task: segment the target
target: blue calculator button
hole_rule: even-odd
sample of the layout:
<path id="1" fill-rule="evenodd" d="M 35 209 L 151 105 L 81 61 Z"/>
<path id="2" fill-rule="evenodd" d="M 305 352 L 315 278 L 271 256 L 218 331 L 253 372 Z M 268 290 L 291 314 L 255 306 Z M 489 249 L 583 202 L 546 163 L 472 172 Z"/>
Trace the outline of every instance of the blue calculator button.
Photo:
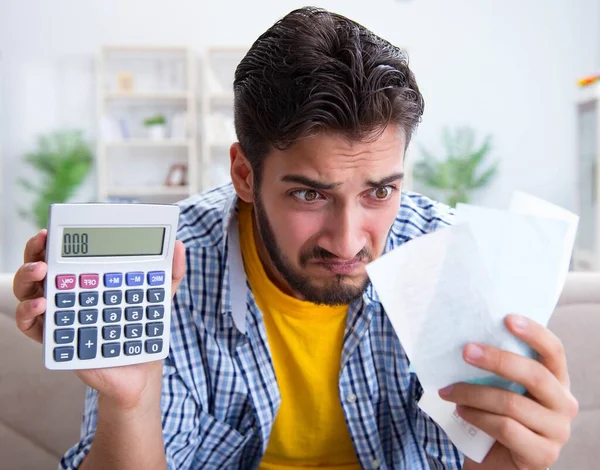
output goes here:
<path id="1" fill-rule="evenodd" d="M 109 326 L 104 326 L 102 330 L 103 339 L 106 340 L 116 340 L 120 338 L 121 334 L 121 326 L 119 325 L 107 325 Z"/>
<path id="2" fill-rule="evenodd" d="M 108 291 L 108 290 L 103 293 L 103 300 L 105 305 L 117 305 L 121 303 L 122 299 L 122 291 L 114 291 L 112 290 Z"/>
<path id="3" fill-rule="evenodd" d="M 142 319 L 143 317 L 143 307 L 126 307 L 125 310 L 125 316 L 127 321 L 137 321 Z"/>
<path id="4" fill-rule="evenodd" d="M 124 343 L 124 348 L 125 354 L 129 356 L 134 355 L 138 355 L 142 353 L 142 341 L 130 341 Z"/>
<path id="5" fill-rule="evenodd" d="M 146 335 L 149 337 L 155 337 L 160 336 L 163 334 L 164 328 L 164 324 L 161 322 L 150 322 L 146 324 Z"/>
<path id="6" fill-rule="evenodd" d="M 140 322 L 139 324 L 131 324 L 125 325 L 125 337 L 128 338 L 140 338 L 142 335 L 143 330 L 143 326 Z"/>
<path id="7" fill-rule="evenodd" d="M 116 287 L 120 287 L 122 284 L 123 277 L 122 273 L 105 273 L 104 276 L 104 283 L 105 287 L 110 287 L 108 288 Z"/>
<path id="8" fill-rule="evenodd" d="M 126 291 L 126 300 L 127 304 L 139 304 L 143 302 L 144 298 L 144 291 L 141 289 L 132 289 Z"/>
<path id="9" fill-rule="evenodd" d="M 75 333 L 75 329 L 71 328 L 64 328 L 62 329 L 58 329 L 54 331 L 54 339 L 57 344 L 64 344 L 71 343 L 74 339 Z"/>
<path id="10" fill-rule="evenodd" d="M 66 308 L 73 307 L 75 304 L 75 293 L 57 293 L 55 297 L 55 302 L 57 307 L 60 308 Z"/>
<path id="11" fill-rule="evenodd" d="M 115 357 L 119 355 L 120 353 L 120 347 L 121 347 L 120 343 L 116 342 L 114 343 L 106 343 L 102 345 L 102 353 L 103 357 Z"/>
<path id="12" fill-rule="evenodd" d="M 157 303 L 163 302 L 165 298 L 165 290 L 162 288 L 158 288 L 154 289 L 148 289 L 147 294 L 147 298 L 148 302 Z"/>
<path id="13" fill-rule="evenodd" d="M 55 312 L 55 321 L 56 325 L 61 326 L 66 326 L 74 324 L 75 316 L 75 310 L 66 310 L 64 311 L 59 311 Z"/>
<path id="14" fill-rule="evenodd" d="M 83 310 L 79 310 L 78 314 L 79 318 L 79 323 L 82 324 L 93 324 L 97 322 L 98 316 L 98 310 L 96 309 L 81 309 Z"/>
<path id="15" fill-rule="evenodd" d="M 122 312 L 121 308 L 105 308 L 103 311 L 103 321 L 106 323 L 115 323 L 120 321 Z"/>
<path id="16" fill-rule="evenodd" d="M 153 286 L 163 285 L 165 281 L 165 272 L 163 271 L 152 271 L 147 273 L 147 279 L 148 285 Z"/>
<path id="17" fill-rule="evenodd" d="M 79 295 L 79 302 L 81 306 L 96 306 L 98 303 L 99 294 L 95 291 L 88 291 L 86 292 L 81 292 Z"/>
<path id="18" fill-rule="evenodd" d="M 64 362 L 69 361 L 73 359 L 74 351 L 74 347 L 70 346 L 65 347 L 55 347 L 53 353 L 55 362 Z"/>
<path id="19" fill-rule="evenodd" d="M 83 360 L 92 359 L 96 357 L 97 351 L 97 327 L 83 327 L 78 330 L 78 357 Z"/>
<path id="20" fill-rule="evenodd" d="M 126 282 L 127 286 L 138 286 L 143 285 L 144 279 L 144 273 L 142 272 L 129 272 L 127 273 L 126 274 Z"/>
<path id="21" fill-rule="evenodd" d="M 164 311 L 164 306 L 160 305 L 151 305 L 146 308 L 146 312 L 147 318 L 151 320 L 156 320 L 161 319 L 164 317 L 165 309 Z"/>
<path id="22" fill-rule="evenodd" d="M 154 353 L 158 353 L 162 351 L 163 344 L 162 339 L 150 339 L 145 342 L 145 346 L 146 352 L 150 354 Z"/>

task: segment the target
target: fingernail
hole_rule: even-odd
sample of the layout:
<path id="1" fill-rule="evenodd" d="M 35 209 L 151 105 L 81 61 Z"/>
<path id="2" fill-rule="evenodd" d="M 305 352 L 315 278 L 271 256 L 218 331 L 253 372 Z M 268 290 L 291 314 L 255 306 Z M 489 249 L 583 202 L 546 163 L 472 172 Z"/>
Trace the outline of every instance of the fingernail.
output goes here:
<path id="1" fill-rule="evenodd" d="M 453 389 L 453 385 L 449 385 L 449 386 L 443 388 L 439 390 L 439 392 L 440 396 L 444 397 L 448 397 L 451 393 Z"/>
<path id="2" fill-rule="evenodd" d="M 34 299 L 30 301 L 30 304 L 31 308 L 35 309 L 39 305 L 39 301 L 38 299 Z"/>
<path id="3" fill-rule="evenodd" d="M 469 344 L 466 349 L 465 354 L 465 355 L 468 360 L 475 361 L 479 360 L 483 355 L 484 353 L 483 349 L 479 346 L 475 344 Z"/>
<path id="4" fill-rule="evenodd" d="M 528 325 L 528 321 L 525 317 L 518 315 L 511 315 L 511 321 L 514 328 L 520 331 L 525 331 Z"/>
<path id="5" fill-rule="evenodd" d="M 32 262 L 27 265 L 27 270 L 29 271 L 33 271 L 35 268 L 37 264 L 37 262 Z"/>

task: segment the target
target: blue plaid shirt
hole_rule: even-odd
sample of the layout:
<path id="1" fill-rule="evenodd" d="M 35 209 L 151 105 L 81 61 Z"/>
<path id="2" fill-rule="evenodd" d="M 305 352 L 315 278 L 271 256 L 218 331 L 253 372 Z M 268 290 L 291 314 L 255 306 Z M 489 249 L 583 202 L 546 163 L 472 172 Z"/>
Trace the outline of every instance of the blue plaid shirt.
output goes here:
<path id="1" fill-rule="evenodd" d="M 187 273 L 173 301 L 170 356 L 164 362 L 162 401 L 162 420 L 165 450 L 169 469 L 257 469 L 265 450 L 281 400 L 262 316 L 255 302 L 244 273 L 237 227 L 236 196 L 230 184 L 182 201 L 178 237 L 186 246 Z M 363 296 L 350 305 L 345 332 L 339 380 L 339 394 L 351 438 L 361 465 L 364 469 L 462 469 L 463 457 L 444 433 L 417 405 L 423 391 L 415 375 L 409 371 L 408 359 L 373 289 L 369 287 Z M 400 210 L 389 235 L 386 250 L 451 223 L 451 210 L 418 194 L 403 192 Z M 95 432 L 97 415 L 97 392 L 87 389 L 80 442 L 65 454 L 59 468 L 68 469 L 76 468 L 88 452 Z"/>

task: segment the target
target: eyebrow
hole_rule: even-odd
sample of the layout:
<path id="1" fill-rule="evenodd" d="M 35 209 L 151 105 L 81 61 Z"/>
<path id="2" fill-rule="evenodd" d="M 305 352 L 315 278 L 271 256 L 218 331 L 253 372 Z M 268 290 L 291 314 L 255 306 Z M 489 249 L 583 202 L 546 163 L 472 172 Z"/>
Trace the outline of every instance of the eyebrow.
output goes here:
<path id="1" fill-rule="evenodd" d="M 280 181 L 287 182 L 297 183 L 317 190 L 332 190 L 341 186 L 343 183 L 326 183 L 301 175 L 288 174 L 282 177 Z M 370 180 L 366 181 L 366 185 L 373 188 L 384 186 L 395 181 L 401 181 L 404 177 L 404 172 L 398 172 L 376 181 Z"/>
<path id="2" fill-rule="evenodd" d="M 365 185 L 375 188 L 377 188 L 388 185 L 390 183 L 397 181 L 402 181 L 404 178 L 404 172 L 399 172 L 383 178 L 381 180 L 373 181 L 367 181 Z"/>

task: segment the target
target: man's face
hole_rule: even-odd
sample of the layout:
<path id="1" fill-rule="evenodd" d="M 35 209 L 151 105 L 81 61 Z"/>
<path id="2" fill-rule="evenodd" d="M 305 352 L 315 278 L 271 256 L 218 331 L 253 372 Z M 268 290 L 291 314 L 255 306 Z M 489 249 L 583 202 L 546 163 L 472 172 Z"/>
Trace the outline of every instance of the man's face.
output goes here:
<path id="1" fill-rule="evenodd" d="M 362 294 L 368 282 L 365 265 L 383 252 L 389 231 L 399 209 L 405 144 L 405 137 L 398 128 L 390 126 L 377 140 L 370 142 L 353 142 L 337 134 L 321 134 L 299 141 L 286 151 L 274 150 L 266 157 L 262 171 L 261 183 L 254 195 L 254 202 L 258 250 L 269 276 L 281 287 L 297 297 L 313 302 L 331 305 L 346 304 Z"/>

